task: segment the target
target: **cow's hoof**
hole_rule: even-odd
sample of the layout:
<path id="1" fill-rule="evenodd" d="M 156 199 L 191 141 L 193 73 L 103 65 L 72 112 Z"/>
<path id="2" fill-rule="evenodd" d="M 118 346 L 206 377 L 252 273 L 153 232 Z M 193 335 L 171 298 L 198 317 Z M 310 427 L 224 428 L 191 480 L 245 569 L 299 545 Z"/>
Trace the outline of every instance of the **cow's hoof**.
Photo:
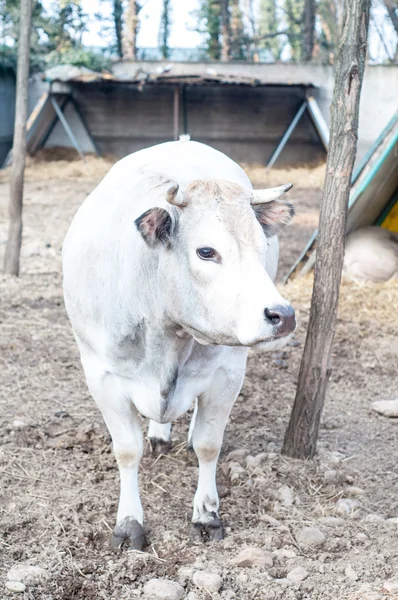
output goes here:
<path id="1" fill-rule="evenodd" d="M 214 541 L 221 541 L 223 538 L 223 525 L 221 520 L 218 516 L 214 514 L 209 522 L 203 523 L 198 522 L 191 524 L 190 536 L 193 542 L 197 543 L 205 540 Z"/>
<path id="2" fill-rule="evenodd" d="M 171 441 L 169 440 L 163 440 L 159 438 L 149 438 L 150 443 L 151 447 L 152 453 L 156 455 L 161 455 L 161 454 L 165 455 L 169 453 L 172 447 Z"/>
<path id="3" fill-rule="evenodd" d="M 141 551 L 146 547 L 146 539 L 144 529 L 138 521 L 132 518 L 125 518 L 121 523 L 115 526 L 110 542 L 111 547 L 115 550 L 120 550 L 125 547 L 128 549 L 133 549 Z"/>

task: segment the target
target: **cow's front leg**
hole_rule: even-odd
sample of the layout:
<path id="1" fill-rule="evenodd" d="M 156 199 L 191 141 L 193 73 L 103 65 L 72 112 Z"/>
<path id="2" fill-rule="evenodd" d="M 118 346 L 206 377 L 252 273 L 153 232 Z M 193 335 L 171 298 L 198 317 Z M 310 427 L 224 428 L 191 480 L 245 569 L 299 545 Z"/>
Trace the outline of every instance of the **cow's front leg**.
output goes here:
<path id="1" fill-rule="evenodd" d="M 148 438 L 150 442 L 151 448 L 153 453 L 158 454 L 166 454 L 170 451 L 171 447 L 171 423 L 161 424 L 154 421 L 150 420 L 148 430 Z"/>
<path id="2" fill-rule="evenodd" d="M 143 511 L 138 488 L 138 470 L 143 451 L 143 437 L 136 408 L 126 395 L 119 378 L 107 373 L 100 375 L 86 368 L 87 381 L 92 395 L 102 413 L 112 439 L 114 452 L 118 465 L 120 477 L 120 496 L 116 523 L 111 540 L 111 547 L 118 549 L 125 545 L 132 549 L 142 550 L 146 543 L 143 525 Z"/>
<path id="3" fill-rule="evenodd" d="M 247 353 L 246 349 L 232 349 L 228 367 L 219 367 L 214 376 L 210 388 L 198 398 L 196 416 L 192 434 L 193 447 L 198 458 L 199 466 L 199 474 L 198 485 L 194 500 L 191 535 L 194 540 L 198 540 L 206 533 L 211 540 L 221 540 L 223 536 L 223 526 L 218 512 L 219 506 L 219 501 L 216 483 L 216 469 L 225 429 L 231 409 L 239 393 L 243 382 Z"/>

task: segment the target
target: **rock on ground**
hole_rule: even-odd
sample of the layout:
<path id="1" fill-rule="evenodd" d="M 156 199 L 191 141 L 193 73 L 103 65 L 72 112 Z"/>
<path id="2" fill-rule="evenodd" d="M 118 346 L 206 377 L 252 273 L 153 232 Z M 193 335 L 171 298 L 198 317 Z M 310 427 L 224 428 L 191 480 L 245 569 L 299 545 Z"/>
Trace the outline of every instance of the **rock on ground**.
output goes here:
<path id="1" fill-rule="evenodd" d="M 388 580 L 384 582 L 383 589 L 390 593 L 398 592 L 398 580 Z"/>
<path id="2" fill-rule="evenodd" d="M 392 418 L 398 418 L 398 398 L 390 400 L 383 400 L 377 401 L 372 403 L 372 409 L 378 413 L 384 416 Z"/>
<path id="3" fill-rule="evenodd" d="M 293 489 L 286 485 L 282 485 L 278 490 L 278 496 L 281 502 L 284 506 L 289 506 L 293 505 L 294 501 L 294 494 Z"/>
<path id="4" fill-rule="evenodd" d="M 180 600 L 184 597 L 185 593 L 184 589 L 179 583 L 168 580 L 162 579 L 152 579 L 144 585 L 144 596 L 152 600 Z"/>
<path id="5" fill-rule="evenodd" d="M 314 527 L 305 527 L 300 530 L 296 537 L 297 541 L 300 546 L 309 547 L 317 547 L 322 545 L 326 540 L 325 536 L 318 528 Z"/>
<path id="6" fill-rule="evenodd" d="M 196 571 L 192 577 L 193 582 L 198 588 L 203 589 L 211 593 L 215 593 L 219 591 L 222 586 L 223 582 L 222 578 L 217 574 L 207 572 L 203 571 Z"/>
<path id="7" fill-rule="evenodd" d="M 22 563 L 13 565 L 7 574 L 7 580 L 21 582 L 25 584 L 33 584 L 38 583 L 46 574 L 46 570 L 40 567 Z"/>
<path id="8" fill-rule="evenodd" d="M 286 579 L 290 582 L 297 584 L 301 583 L 302 581 L 308 577 L 309 573 L 302 567 L 296 567 L 287 574 Z"/>
<path id="9" fill-rule="evenodd" d="M 346 566 L 345 573 L 345 574 L 349 579 L 353 581 L 357 581 L 358 580 L 358 576 L 350 564 Z"/>
<path id="10" fill-rule="evenodd" d="M 247 547 L 240 552 L 238 556 L 231 560 L 232 564 L 242 567 L 263 566 L 269 568 L 273 567 L 273 559 L 270 553 L 265 551 L 260 548 L 254 547 Z"/>
<path id="11" fill-rule="evenodd" d="M 348 498 L 340 498 L 336 503 L 336 513 L 340 515 L 346 515 L 352 513 L 358 508 L 359 508 L 359 502 L 356 500 Z"/>
<path id="12" fill-rule="evenodd" d="M 16 593 L 20 593 L 25 592 L 26 588 L 25 584 L 19 581 L 14 581 L 8 580 L 5 585 L 6 589 L 11 592 Z"/>

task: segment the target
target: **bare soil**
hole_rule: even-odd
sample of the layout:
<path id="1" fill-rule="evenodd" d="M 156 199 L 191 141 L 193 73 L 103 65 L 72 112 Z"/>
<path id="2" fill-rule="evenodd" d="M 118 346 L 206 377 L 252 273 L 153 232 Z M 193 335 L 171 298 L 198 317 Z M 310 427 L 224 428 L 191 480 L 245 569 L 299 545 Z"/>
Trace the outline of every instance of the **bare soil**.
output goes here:
<path id="1" fill-rule="evenodd" d="M 75 211 L 98 181 L 81 177 L 62 178 L 62 170 L 53 178 L 32 176 L 27 180 L 21 278 L 16 280 L 0 275 L 0 599 L 12 596 L 4 587 L 8 570 L 18 562 L 44 567 L 46 575 L 18 596 L 27 600 L 125 600 L 142 596 L 144 583 L 153 577 L 181 580 L 187 593 L 195 591 L 201 599 L 218 598 L 245 600 L 377 600 L 398 598 L 385 581 L 398 579 L 398 420 L 382 418 L 371 410 L 371 401 L 398 396 L 398 312 L 396 287 L 386 295 L 392 306 L 379 306 L 380 286 L 367 288 L 367 311 L 362 313 L 355 298 L 360 289 L 346 283 L 333 354 L 333 370 L 319 442 L 319 454 L 314 461 L 300 462 L 282 457 L 280 451 L 293 399 L 308 318 L 311 280 L 284 290 L 291 294 L 301 322 L 296 337 L 300 344 L 277 356 L 251 352 L 246 379 L 226 432 L 218 477 L 226 536 L 223 542 L 194 545 L 187 536 L 197 475 L 196 459 L 185 447 L 189 418 L 181 418 L 173 427 L 173 449 L 170 455 L 155 458 L 147 445 L 141 468 L 140 484 L 150 545 L 146 552 L 113 553 L 107 543 L 115 519 L 118 497 L 118 475 L 108 435 L 100 414 L 87 392 L 76 346 L 63 308 L 60 255 L 62 240 Z M 292 191 L 298 216 L 281 237 L 281 275 L 285 272 L 316 225 L 320 190 L 300 188 Z M 221 574 L 223 586 L 218 594 L 197 590 L 189 577 L 182 578 L 180 568 L 192 566 Z M 233 566 L 232 561 L 245 546 L 255 546 L 273 553 L 273 568 Z M 326 542 L 314 549 L 301 547 L 296 537 L 304 526 L 315 526 L 325 534 Z M 8 184 L 0 183 L 0 261 L 3 255 L 7 230 Z M 229 452 L 242 448 L 239 460 L 243 468 L 239 478 L 231 482 Z M 300 584 L 287 584 L 286 575 L 299 565 L 309 573 Z M 341 514 L 339 498 L 353 498 L 359 503 L 350 514 Z M 246 466 L 246 456 L 266 453 L 257 467 Z M 294 503 L 284 503 L 280 489 L 283 485 L 292 489 Z"/>

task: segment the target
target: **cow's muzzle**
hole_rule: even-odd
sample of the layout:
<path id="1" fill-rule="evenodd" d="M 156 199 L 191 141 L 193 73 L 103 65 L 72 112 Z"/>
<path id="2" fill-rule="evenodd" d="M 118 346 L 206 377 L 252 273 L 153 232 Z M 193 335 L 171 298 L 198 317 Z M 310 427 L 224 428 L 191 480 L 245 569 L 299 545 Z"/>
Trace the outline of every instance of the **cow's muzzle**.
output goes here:
<path id="1" fill-rule="evenodd" d="M 294 332 L 296 325 L 295 311 L 292 306 L 288 305 L 289 306 L 278 305 L 270 309 L 265 307 L 264 316 L 267 323 L 273 326 L 275 333 L 275 338 L 279 338 L 284 337 Z"/>

